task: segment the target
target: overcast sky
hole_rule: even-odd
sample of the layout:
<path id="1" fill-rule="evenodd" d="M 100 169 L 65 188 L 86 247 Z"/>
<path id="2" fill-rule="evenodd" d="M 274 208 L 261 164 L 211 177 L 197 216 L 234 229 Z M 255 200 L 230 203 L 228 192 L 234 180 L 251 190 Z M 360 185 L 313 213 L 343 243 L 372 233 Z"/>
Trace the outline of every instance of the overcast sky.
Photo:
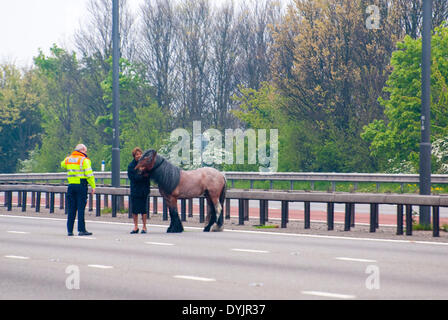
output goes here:
<path id="1" fill-rule="evenodd" d="M 74 31 L 79 28 L 79 23 L 86 14 L 86 5 L 89 0 L 0 0 L 0 63 L 6 62 L 10 62 L 14 63 L 18 66 L 30 66 L 32 63 L 32 58 L 38 54 L 38 49 L 41 48 L 47 55 L 50 47 L 55 43 L 65 47 L 71 47 Z M 131 5 L 138 7 L 142 0 L 129 0 Z"/>

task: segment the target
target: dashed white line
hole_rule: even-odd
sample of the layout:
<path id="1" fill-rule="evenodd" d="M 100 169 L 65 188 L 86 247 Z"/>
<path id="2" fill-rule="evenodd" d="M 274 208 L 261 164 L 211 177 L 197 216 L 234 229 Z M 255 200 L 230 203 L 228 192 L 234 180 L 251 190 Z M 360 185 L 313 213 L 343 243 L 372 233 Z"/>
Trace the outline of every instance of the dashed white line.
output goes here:
<path id="1" fill-rule="evenodd" d="M 113 267 L 114 266 L 98 265 L 94 264 L 90 264 L 89 266 L 88 264 L 88 267 L 102 269 L 112 269 Z"/>
<path id="2" fill-rule="evenodd" d="M 166 246 L 173 246 L 176 244 L 170 243 L 154 242 L 145 242 L 145 244 L 153 245 Z"/>
<path id="3" fill-rule="evenodd" d="M 246 249 L 245 249 L 234 248 L 230 250 L 235 251 L 242 252 L 257 253 L 269 253 L 269 251 L 262 250 Z"/>
<path id="4" fill-rule="evenodd" d="M 345 257 L 336 257 L 335 259 L 343 261 L 347 261 L 360 262 L 374 263 L 378 262 L 376 260 L 366 259 L 355 258 Z"/>
<path id="5" fill-rule="evenodd" d="M 15 259 L 26 260 L 30 259 L 29 257 L 21 256 L 11 255 L 7 255 L 3 257 L 6 257 L 4 258 Z"/>
<path id="6" fill-rule="evenodd" d="M 342 294 L 325 292 L 317 291 L 302 291 L 302 294 L 307 295 L 311 295 L 329 298 L 344 299 L 353 299 L 356 297 L 353 295 Z"/>
<path id="7" fill-rule="evenodd" d="M 212 282 L 216 281 L 216 279 L 210 278 L 199 277 L 195 276 L 183 275 L 175 275 L 174 278 L 181 279 L 191 280 L 198 281 L 208 282 Z"/>
<path id="8" fill-rule="evenodd" d="M 7 231 L 7 233 L 16 234 L 29 234 L 29 232 L 20 231 L 16 231 L 10 230 L 12 231 Z"/>

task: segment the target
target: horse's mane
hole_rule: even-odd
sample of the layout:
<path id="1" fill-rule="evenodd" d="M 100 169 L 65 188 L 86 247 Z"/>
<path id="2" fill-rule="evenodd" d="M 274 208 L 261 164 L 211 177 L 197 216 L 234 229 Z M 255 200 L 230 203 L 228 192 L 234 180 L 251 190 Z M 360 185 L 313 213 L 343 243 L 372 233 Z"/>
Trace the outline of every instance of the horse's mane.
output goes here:
<path id="1" fill-rule="evenodd" d="M 180 168 L 167 161 L 162 155 L 156 154 L 155 159 L 154 166 L 150 173 L 152 179 L 156 181 L 159 187 L 164 190 L 167 194 L 171 194 L 178 184 L 180 179 Z M 148 157 L 152 153 L 156 151 L 151 149 L 146 151 L 142 157 Z"/>

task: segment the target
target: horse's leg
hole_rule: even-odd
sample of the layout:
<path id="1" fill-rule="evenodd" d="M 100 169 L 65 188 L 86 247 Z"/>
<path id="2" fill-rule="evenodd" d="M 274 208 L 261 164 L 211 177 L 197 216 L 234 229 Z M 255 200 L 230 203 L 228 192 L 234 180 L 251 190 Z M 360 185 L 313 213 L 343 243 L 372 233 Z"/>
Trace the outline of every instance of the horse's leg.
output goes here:
<path id="1" fill-rule="evenodd" d="M 223 207 L 226 195 L 226 182 L 224 178 L 224 184 L 222 188 L 221 192 L 219 196 L 219 199 L 217 199 L 215 207 L 216 209 L 217 215 L 220 215 L 217 219 L 216 225 L 213 229 L 212 231 L 222 231 L 223 229 L 223 222 L 224 224 L 223 215 Z"/>
<path id="2" fill-rule="evenodd" d="M 203 231 L 205 232 L 209 232 L 212 226 L 216 221 L 216 212 L 214 203 L 212 201 L 210 196 L 208 192 L 206 190 L 206 197 L 208 205 L 208 210 L 207 217 L 209 217 L 208 223 L 206 226 Z"/>
<path id="3" fill-rule="evenodd" d="M 215 206 L 215 210 L 216 214 L 215 217 L 217 217 L 216 222 L 212 229 L 213 232 L 218 232 L 223 230 L 223 209 L 219 201 L 216 201 Z M 219 217 L 216 216 L 220 215 L 219 216 Z"/>
<path id="4" fill-rule="evenodd" d="M 170 224 L 167 230 L 167 233 L 179 233 L 184 231 L 183 227 L 179 217 L 177 206 L 177 198 L 173 197 L 174 196 L 171 196 L 167 197 L 167 203 L 169 208 L 170 218 Z"/>

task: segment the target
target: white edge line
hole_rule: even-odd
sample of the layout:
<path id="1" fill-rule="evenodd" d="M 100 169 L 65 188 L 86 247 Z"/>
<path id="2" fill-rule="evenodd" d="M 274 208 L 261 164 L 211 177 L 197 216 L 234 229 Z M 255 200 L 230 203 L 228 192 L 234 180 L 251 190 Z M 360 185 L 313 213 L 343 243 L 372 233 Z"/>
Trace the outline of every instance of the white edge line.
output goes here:
<path id="1" fill-rule="evenodd" d="M 22 256 L 8 255 L 7 255 L 3 257 L 6 257 L 4 258 L 14 259 L 27 260 L 31 258 L 28 257 Z"/>
<path id="2" fill-rule="evenodd" d="M 269 251 L 262 250 L 246 249 L 245 249 L 234 248 L 230 250 L 235 251 L 242 252 L 257 253 L 269 253 Z"/>
<path id="3" fill-rule="evenodd" d="M 315 291 L 303 291 L 300 293 L 307 295 L 311 295 L 330 298 L 348 299 L 352 299 L 357 298 L 353 295 L 350 295 L 334 293 L 325 292 Z"/>
<path id="4" fill-rule="evenodd" d="M 181 279 L 191 280 L 198 281 L 208 282 L 212 282 L 216 281 L 216 279 L 200 277 L 195 276 L 183 275 L 175 275 L 174 278 Z"/>
<path id="5" fill-rule="evenodd" d="M 247 233 L 263 234 L 267 235 L 286 236 L 313 238 L 335 239 L 346 240 L 369 241 L 399 243 L 423 244 L 430 245 L 435 245 L 448 246 L 448 243 L 444 242 L 419 241 L 411 240 L 385 239 L 367 238 L 363 238 L 339 236 L 316 235 L 306 234 L 278 233 L 263 231 L 239 230 L 228 230 L 224 229 L 224 232 Z M 66 219 L 55 218 L 35 217 L 29 217 L 9 215 L 0 215 L 0 217 L 18 218 L 39 219 L 59 221 L 66 221 Z M 106 221 L 96 221 L 86 220 L 86 222 L 91 223 L 109 224 L 124 225 L 134 225 L 131 223 L 114 222 Z M 201 230 L 204 228 L 198 227 L 192 227 L 184 226 L 184 229 Z M 167 225 L 151 225 L 148 226 L 166 228 Z"/>
<path id="6" fill-rule="evenodd" d="M 113 267 L 114 266 L 99 265 L 93 264 L 89 264 L 88 267 L 102 269 L 112 269 Z"/>
<path id="7" fill-rule="evenodd" d="M 166 246 L 173 246 L 176 244 L 171 243 L 167 243 L 155 242 L 145 242 L 145 244 L 153 245 Z"/>
<path id="8" fill-rule="evenodd" d="M 337 260 L 346 261 L 361 262 L 374 263 L 378 262 L 375 260 L 367 259 L 357 258 L 341 257 L 336 257 L 335 259 Z"/>

